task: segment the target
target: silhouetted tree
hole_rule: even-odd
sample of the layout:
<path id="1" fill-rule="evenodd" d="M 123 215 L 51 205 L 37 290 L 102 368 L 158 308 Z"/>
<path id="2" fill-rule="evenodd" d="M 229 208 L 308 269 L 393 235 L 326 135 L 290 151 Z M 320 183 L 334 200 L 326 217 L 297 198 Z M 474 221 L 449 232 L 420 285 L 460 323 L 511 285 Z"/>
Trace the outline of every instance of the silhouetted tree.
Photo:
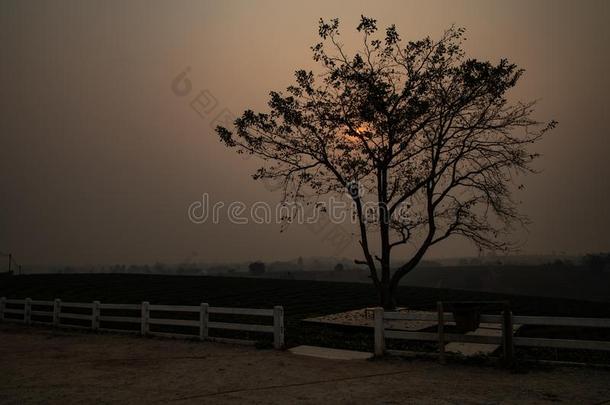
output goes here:
<path id="1" fill-rule="evenodd" d="M 364 259 L 355 262 L 368 265 L 381 305 L 391 309 L 395 304 L 394 294 L 399 281 L 417 265 L 429 248 L 454 235 L 464 236 L 481 248 L 504 249 L 513 246 L 502 238 L 511 229 L 511 224 L 526 221 L 515 209 L 510 184 L 515 174 L 533 171 L 530 164 L 537 155 L 528 152 L 527 146 L 538 140 L 556 122 L 542 123 L 531 118 L 535 103 L 508 102 L 506 93 L 516 84 L 524 71 L 504 58 L 496 64 L 465 57 L 462 47 L 464 29 L 451 27 L 436 41 L 429 38 L 404 43 L 393 25 L 387 28 L 383 37 L 376 37 L 376 21 L 363 16 L 357 30 L 363 35 L 363 50 L 349 57 L 339 40 L 339 20 L 319 21 L 321 42 L 312 47 L 314 60 L 321 64 L 321 72 L 297 70 L 295 83 L 285 92 L 270 92 L 269 111 L 261 114 L 247 109 L 235 122 L 235 128 L 216 127 L 220 138 L 228 147 L 263 158 L 264 164 L 252 177 L 282 181 L 284 200 L 315 198 L 325 194 L 350 192 L 360 235 L 360 243 Z M 413 249 L 398 268 L 390 269 L 392 249 L 408 243 Z M 380 244 L 374 248 L 369 240 L 369 232 L 377 232 Z M 374 202 L 374 216 L 368 215 L 368 202 Z"/>
<path id="2" fill-rule="evenodd" d="M 250 274 L 257 275 L 259 275 L 264 274 L 265 270 L 265 265 L 263 262 L 257 261 L 256 262 L 250 263 L 249 266 L 249 270 Z"/>

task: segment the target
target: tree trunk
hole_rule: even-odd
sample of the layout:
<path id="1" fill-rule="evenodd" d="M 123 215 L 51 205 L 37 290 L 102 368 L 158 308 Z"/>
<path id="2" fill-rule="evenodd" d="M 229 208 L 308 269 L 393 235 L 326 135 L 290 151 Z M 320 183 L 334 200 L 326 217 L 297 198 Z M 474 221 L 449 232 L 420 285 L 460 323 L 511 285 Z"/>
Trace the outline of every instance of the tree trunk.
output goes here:
<path id="1" fill-rule="evenodd" d="M 383 307 L 386 310 L 390 311 L 396 309 L 396 304 L 395 295 L 390 283 L 386 282 L 387 283 L 380 283 L 379 288 L 378 294 L 379 298 L 379 305 Z"/>
<path id="2" fill-rule="evenodd" d="M 387 288 L 383 286 L 384 293 L 382 302 L 386 302 L 389 303 L 395 307 L 396 301 L 395 296 L 400 280 L 415 268 L 419 263 L 430 246 L 430 242 L 432 239 L 433 232 L 431 232 L 426 241 L 414 256 L 405 264 L 396 270 L 389 281 Z"/>

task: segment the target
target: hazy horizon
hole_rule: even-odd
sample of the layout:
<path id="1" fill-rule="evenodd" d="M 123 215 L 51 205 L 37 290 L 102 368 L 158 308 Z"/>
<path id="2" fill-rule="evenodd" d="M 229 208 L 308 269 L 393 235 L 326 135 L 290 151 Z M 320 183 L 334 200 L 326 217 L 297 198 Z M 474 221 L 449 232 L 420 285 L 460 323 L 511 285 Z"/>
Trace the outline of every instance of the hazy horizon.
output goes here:
<path id="1" fill-rule="evenodd" d="M 539 100 L 535 118 L 559 121 L 559 127 L 534 148 L 543 155 L 534 165 L 542 172 L 523 178 L 525 188 L 514 195 L 522 204 L 520 210 L 531 218 L 530 231 L 517 234 L 523 243 L 522 254 L 564 253 L 570 255 L 610 251 L 610 166 L 607 159 L 610 146 L 608 112 L 610 4 L 601 0 L 582 3 L 565 1 L 513 2 L 487 1 L 399 2 L 328 2 L 286 3 L 277 1 L 191 2 L 134 1 L 126 2 L 11 2 L 0 4 L 2 107 L 0 157 L 0 252 L 11 252 L 22 265 L 67 264 L 92 265 L 195 261 L 212 262 L 236 262 L 258 259 L 269 261 L 315 256 L 361 257 L 357 240 L 339 251 L 323 236 L 304 225 L 290 226 L 284 233 L 274 224 L 191 223 L 187 214 L 189 205 L 207 193 L 213 201 L 242 201 L 250 207 L 256 200 L 276 204 L 280 197 L 249 177 L 257 166 L 256 159 L 245 160 L 221 144 L 211 127 L 214 117 L 225 110 L 237 116 L 245 109 L 265 110 L 269 90 L 282 90 L 293 81 L 294 69 L 315 67 L 309 47 L 316 42 L 318 18 L 340 18 L 344 40 L 350 49 L 358 37 L 352 34 L 362 13 L 377 19 L 381 28 L 395 23 L 403 39 L 437 38 L 451 23 L 467 28 L 467 56 L 496 61 L 504 56 L 527 71 L 512 95 L 516 100 Z M 456 238 L 434 248 L 424 259 L 477 255 L 475 247 Z M 194 94 L 206 90 L 218 101 L 212 114 L 202 117 L 188 105 Z M 173 91 L 171 82 L 188 67 L 193 94 L 183 99 Z"/>

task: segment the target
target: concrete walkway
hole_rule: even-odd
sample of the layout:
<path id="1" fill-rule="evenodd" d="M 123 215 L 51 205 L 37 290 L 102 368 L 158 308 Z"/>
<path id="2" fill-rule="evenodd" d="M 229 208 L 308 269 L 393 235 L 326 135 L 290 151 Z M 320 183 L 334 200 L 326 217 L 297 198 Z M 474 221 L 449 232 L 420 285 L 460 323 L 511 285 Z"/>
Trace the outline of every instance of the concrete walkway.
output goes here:
<path id="1" fill-rule="evenodd" d="M 500 345 L 488 344 L 472 343 L 452 342 L 445 345 L 445 349 L 447 352 L 460 353 L 466 356 L 471 356 L 477 354 L 490 354 L 500 347 Z M 467 335 L 484 336 L 493 336 L 502 337 L 502 327 L 500 324 L 486 323 L 480 323 L 479 328 L 474 331 L 466 333 Z M 514 325 L 513 332 L 514 333 L 522 326 L 520 325 Z"/>
<path id="2" fill-rule="evenodd" d="M 288 349 L 293 354 L 327 359 L 336 360 L 364 360 L 373 357 L 373 353 L 348 350 L 337 349 L 313 346 L 302 345 Z"/>

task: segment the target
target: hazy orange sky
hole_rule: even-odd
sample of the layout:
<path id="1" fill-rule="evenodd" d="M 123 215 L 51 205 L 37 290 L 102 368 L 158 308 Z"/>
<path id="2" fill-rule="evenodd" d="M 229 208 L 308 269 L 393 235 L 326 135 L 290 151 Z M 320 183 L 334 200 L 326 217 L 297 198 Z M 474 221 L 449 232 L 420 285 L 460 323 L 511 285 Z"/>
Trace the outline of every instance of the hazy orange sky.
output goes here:
<path id="1" fill-rule="evenodd" d="M 376 18 L 381 27 L 396 23 L 402 38 L 438 37 L 451 23 L 466 27 L 468 56 L 496 61 L 504 56 L 527 70 L 513 97 L 522 100 L 540 99 L 536 118 L 559 120 L 560 126 L 535 149 L 545 155 L 535 164 L 543 172 L 525 179 L 526 188 L 516 196 L 523 201 L 521 210 L 533 220 L 528 233 L 522 233 L 525 253 L 565 252 L 569 254 L 610 250 L 609 79 L 610 2 L 604 1 L 382 1 L 374 2 L 322 1 L 75 1 L 3 1 L 0 5 L 0 79 L 2 83 L 0 133 L 0 251 L 12 252 L 20 263 L 92 264 L 200 261 L 272 260 L 317 255 L 358 256 L 358 244 L 339 252 L 305 226 L 293 226 L 281 234 L 279 225 L 190 224 L 187 215 L 187 206 L 207 192 L 214 201 L 278 201 L 279 197 L 250 178 L 257 161 L 244 160 L 220 144 L 210 126 L 211 117 L 201 117 L 189 107 L 189 97 L 179 98 L 171 90 L 171 81 L 189 65 L 193 91 L 207 90 L 218 99 L 217 112 L 224 108 L 238 114 L 245 108 L 264 109 L 268 92 L 291 84 L 294 69 L 313 67 L 309 47 L 317 41 L 317 19 L 340 17 L 348 46 L 359 37 L 352 35 L 361 13 Z M 468 255 L 476 250 L 458 239 L 436 247 L 429 257 Z"/>

